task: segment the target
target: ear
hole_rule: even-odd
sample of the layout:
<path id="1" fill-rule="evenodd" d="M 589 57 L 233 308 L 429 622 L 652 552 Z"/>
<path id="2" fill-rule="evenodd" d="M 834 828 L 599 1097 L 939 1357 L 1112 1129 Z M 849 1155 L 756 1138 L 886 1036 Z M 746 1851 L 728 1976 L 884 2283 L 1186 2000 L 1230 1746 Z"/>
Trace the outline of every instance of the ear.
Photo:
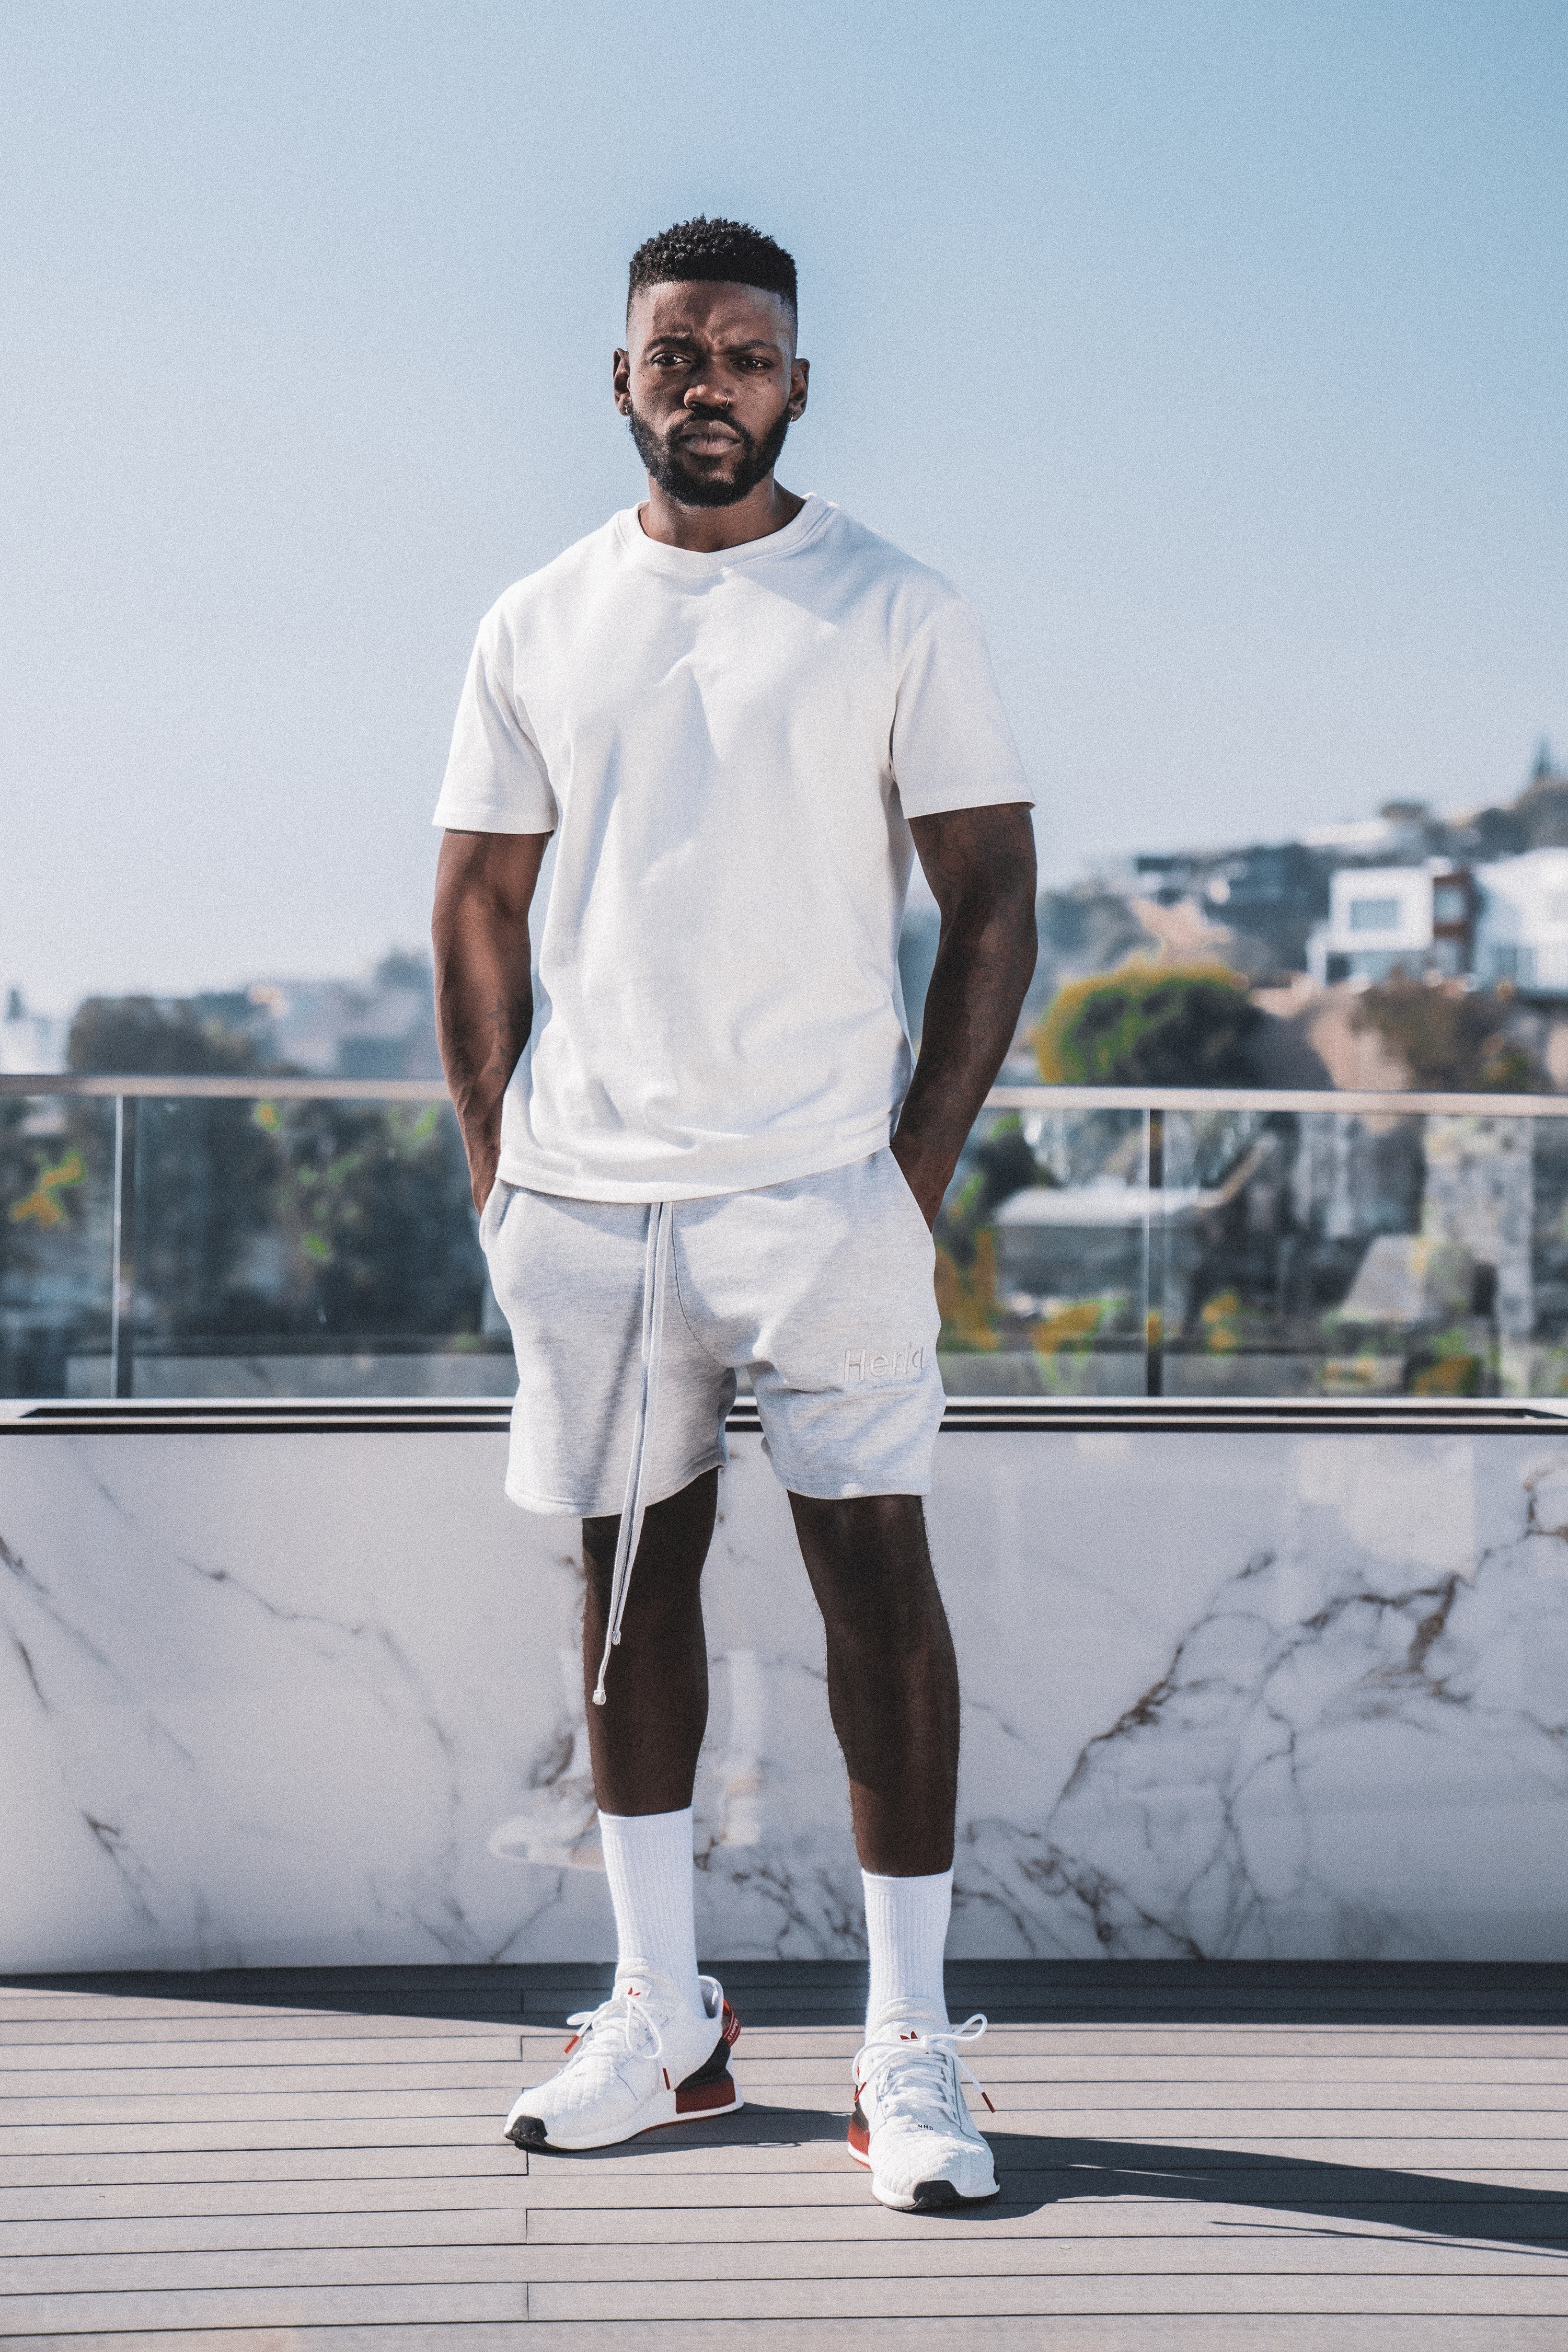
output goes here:
<path id="1" fill-rule="evenodd" d="M 809 383 L 810 362 L 804 359 L 795 359 L 791 366 L 791 389 L 787 407 L 787 413 L 792 422 L 797 420 L 804 413 L 807 404 Z"/>
<path id="2" fill-rule="evenodd" d="M 624 349 L 616 349 L 613 357 L 612 377 L 613 395 L 616 408 L 625 417 L 631 414 L 630 369 L 629 352 Z"/>

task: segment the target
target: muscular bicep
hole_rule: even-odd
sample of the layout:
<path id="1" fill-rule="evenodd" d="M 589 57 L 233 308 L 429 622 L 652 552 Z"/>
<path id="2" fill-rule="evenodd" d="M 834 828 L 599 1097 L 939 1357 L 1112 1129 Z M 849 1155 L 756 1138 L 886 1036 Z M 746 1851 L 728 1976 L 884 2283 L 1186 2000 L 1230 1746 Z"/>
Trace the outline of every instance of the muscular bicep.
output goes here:
<path id="1" fill-rule="evenodd" d="M 499 834 L 448 830 L 444 833 L 438 856 L 436 887 L 437 921 L 468 913 L 486 913 L 510 925 L 526 921 L 537 885 L 550 834 Z"/>
<path id="2" fill-rule="evenodd" d="M 1037 886 L 1036 844 L 1029 806 L 1016 802 L 951 810 L 910 819 L 910 828 L 921 866 L 944 919 L 964 905 L 987 904 L 1033 908 Z"/>

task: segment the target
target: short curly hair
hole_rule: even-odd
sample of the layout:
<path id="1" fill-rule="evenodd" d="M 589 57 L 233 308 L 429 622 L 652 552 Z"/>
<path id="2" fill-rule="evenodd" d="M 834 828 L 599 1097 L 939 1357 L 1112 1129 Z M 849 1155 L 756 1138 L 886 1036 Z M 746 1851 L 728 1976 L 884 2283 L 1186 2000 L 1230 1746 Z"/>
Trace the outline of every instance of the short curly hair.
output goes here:
<path id="1" fill-rule="evenodd" d="M 631 257 L 627 303 L 646 287 L 676 281 L 733 282 L 777 294 L 795 310 L 797 307 L 795 263 L 776 241 L 744 223 L 699 215 L 647 239 Z"/>

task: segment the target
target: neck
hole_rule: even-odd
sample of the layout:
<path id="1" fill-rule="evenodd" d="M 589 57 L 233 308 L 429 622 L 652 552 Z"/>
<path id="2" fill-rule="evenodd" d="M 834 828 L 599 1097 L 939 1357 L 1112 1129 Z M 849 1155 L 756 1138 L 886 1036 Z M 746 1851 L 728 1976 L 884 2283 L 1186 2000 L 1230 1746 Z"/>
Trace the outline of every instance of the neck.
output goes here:
<path id="1" fill-rule="evenodd" d="M 657 541 L 691 551 L 716 552 L 763 538 L 784 529 L 803 509 L 805 499 L 779 486 L 771 473 L 742 499 L 724 508 L 689 507 L 672 499 L 649 478 L 647 500 L 637 511 L 644 534 Z"/>

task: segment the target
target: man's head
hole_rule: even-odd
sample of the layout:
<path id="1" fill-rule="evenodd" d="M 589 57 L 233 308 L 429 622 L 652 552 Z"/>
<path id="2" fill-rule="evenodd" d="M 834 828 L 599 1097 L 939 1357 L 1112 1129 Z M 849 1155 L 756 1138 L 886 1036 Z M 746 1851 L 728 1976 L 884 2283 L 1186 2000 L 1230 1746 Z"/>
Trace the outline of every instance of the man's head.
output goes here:
<path id="1" fill-rule="evenodd" d="M 615 354 L 615 395 L 653 481 L 678 504 L 699 507 L 729 506 L 747 497 L 772 472 L 790 425 L 805 406 L 809 363 L 795 357 L 796 297 L 795 261 L 776 242 L 743 224 L 698 217 L 647 240 L 632 258 L 629 280 L 626 347 Z"/>

